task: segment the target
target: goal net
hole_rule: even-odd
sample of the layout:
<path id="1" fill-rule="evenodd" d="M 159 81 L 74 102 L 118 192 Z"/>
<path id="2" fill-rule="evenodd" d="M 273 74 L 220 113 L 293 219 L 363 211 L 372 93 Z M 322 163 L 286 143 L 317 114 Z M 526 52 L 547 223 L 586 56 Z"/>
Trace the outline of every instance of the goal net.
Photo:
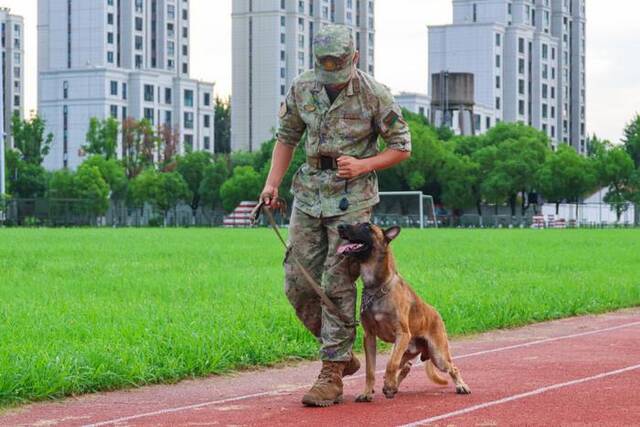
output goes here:
<path id="1" fill-rule="evenodd" d="M 396 192 L 380 192 L 380 202 L 375 208 L 373 214 L 373 220 L 375 224 L 385 227 L 396 225 L 403 227 L 409 227 L 422 228 L 433 227 L 437 228 L 437 221 L 435 212 L 435 208 L 432 196 L 426 195 L 419 191 L 400 191 Z"/>

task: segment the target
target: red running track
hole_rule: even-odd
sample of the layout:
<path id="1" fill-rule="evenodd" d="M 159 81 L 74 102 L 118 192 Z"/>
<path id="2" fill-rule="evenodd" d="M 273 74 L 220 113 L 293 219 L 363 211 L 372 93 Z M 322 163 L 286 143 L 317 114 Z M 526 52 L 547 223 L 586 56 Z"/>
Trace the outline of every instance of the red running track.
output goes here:
<path id="1" fill-rule="evenodd" d="M 512 330 L 499 331 L 452 341 L 454 358 L 472 392 L 469 396 L 456 395 L 453 386 L 441 387 L 429 383 L 421 367 L 414 367 L 394 400 L 386 400 L 380 391 L 385 357 L 381 357 L 374 402 L 368 404 L 352 402 L 364 385 L 363 373 L 349 379 L 345 382 L 345 403 L 325 409 L 303 408 L 298 401 L 319 370 L 318 362 L 300 364 L 294 367 L 247 372 L 233 376 L 190 381 L 170 386 L 152 386 L 129 391 L 95 394 L 53 403 L 32 404 L 0 415 L 0 425 L 74 426 L 95 425 L 339 425 L 595 425 L 599 426 L 640 425 L 640 308 L 602 315 L 565 319 Z"/>

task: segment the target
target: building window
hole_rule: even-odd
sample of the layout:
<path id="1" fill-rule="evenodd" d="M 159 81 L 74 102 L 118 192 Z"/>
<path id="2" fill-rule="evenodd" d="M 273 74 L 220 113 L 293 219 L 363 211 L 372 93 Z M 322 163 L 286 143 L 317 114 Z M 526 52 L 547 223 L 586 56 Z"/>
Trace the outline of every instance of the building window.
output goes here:
<path id="1" fill-rule="evenodd" d="M 111 64 L 115 63 L 114 62 L 114 56 L 113 52 L 109 51 L 108 53 L 107 51 L 107 62 Z"/>
<path id="2" fill-rule="evenodd" d="M 143 63 L 142 55 L 136 55 L 135 58 L 135 68 L 138 69 L 142 68 L 142 61 Z"/>
<path id="3" fill-rule="evenodd" d="M 63 84 L 63 99 L 68 99 L 69 93 L 69 83 L 68 81 L 64 81 Z"/>
<path id="4" fill-rule="evenodd" d="M 473 22 L 477 22 L 477 4 L 474 3 L 473 6 Z"/>
<path id="5" fill-rule="evenodd" d="M 154 124 L 154 109 L 152 108 L 144 108 L 144 118 L 152 124 Z"/>
<path id="6" fill-rule="evenodd" d="M 154 86 L 145 84 L 144 87 L 144 100 L 148 102 L 153 102 L 154 100 Z"/>
<path id="7" fill-rule="evenodd" d="M 501 107 L 501 99 L 500 97 L 496 97 L 496 108 L 498 111 Z"/>
<path id="8" fill-rule="evenodd" d="M 170 5 L 167 5 L 167 12 L 168 18 L 172 20 L 175 19 L 175 5 Z"/>
<path id="9" fill-rule="evenodd" d="M 185 90 L 184 93 L 184 105 L 187 107 L 193 107 L 193 90 Z"/>
<path id="10" fill-rule="evenodd" d="M 164 100 L 165 104 L 166 104 L 170 105 L 172 102 L 172 92 L 171 88 L 165 88 L 165 93 Z"/>
<path id="11" fill-rule="evenodd" d="M 204 115 L 203 118 L 203 124 L 204 128 L 210 128 L 210 119 L 211 119 L 210 115 Z"/>
<path id="12" fill-rule="evenodd" d="M 518 60 L 519 66 L 519 74 L 525 74 L 525 60 L 521 58 Z"/>
<path id="13" fill-rule="evenodd" d="M 496 55 L 496 68 L 500 68 L 501 66 L 501 57 L 500 55 Z"/>
<path id="14" fill-rule="evenodd" d="M 496 88 L 499 89 L 501 88 L 501 80 L 500 76 L 496 76 Z"/>
<path id="15" fill-rule="evenodd" d="M 193 129 L 194 125 L 194 116 L 193 112 L 184 112 L 184 128 L 187 129 Z"/>
<path id="16" fill-rule="evenodd" d="M 135 49 L 138 50 L 142 50 L 143 48 L 143 37 L 139 35 L 136 35 L 135 38 Z"/>
<path id="17" fill-rule="evenodd" d="M 126 100 L 128 95 L 127 94 L 127 83 L 122 83 L 122 97 L 125 101 Z"/>
<path id="18" fill-rule="evenodd" d="M 172 124 L 172 112 L 170 111 L 165 111 L 165 115 L 164 122 L 165 125 L 170 127 Z"/>
<path id="19" fill-rule="evenodd" d="M 285 92 L 285 88 L 284 85 L 280 85 L 280 95 L 284 96 Z"/>
<path id="20" fill-rule="evenodd" d="M 548 108 L 547 104 L 542 104 L 542 117 L 546 119 L 547 117 L 548 119 Z"/>
<path id="21" fill-rule="evenodd" d="M 107 24 L 109 25 L 113 25 L 114 23 L 114 17 L 113 13 L 108 13 L 107 16 Z"/>
<path id="22" fill-rule="evenodd" d="M 496 33 L 495 38 L 495 42 L 497 47 L 501 46 L 501 35 L 500 33 Z"/>
<path id="23" fill-rule="evenodd" d="M 110 108 L 110 114 L 112 118 L 117 119 L 118 117 L 118 107 L 115 105 L 111 105 Z"/>
<path id="24" fill-rule="evenodd" d="M 204 98 L 203 102 L 204 106 L 210 106 L 211 104 L 211 94 L 207 92 L 205 93 L 204 94 Z"/>
<path id="25" fill-rule="evenodd" d="M 525 42 L 524 38 L 519 38 L 518 41 L 518 46 L 519 53 L 524 54 L 525 52 Z"/>
<path id="26" fill-rule="evenodd" d="M 135 20 L 135 30 L 138 31 L 143 31 L 143 19 L 140 17 L 136 17 Z"/>
<path id="27" fill-rule="evenodd" d="M 183 63 L 182 66 L 182 71 L 184 74 L 188 74 L 188 65 L 185 63 Z"/>
<path id="28" fill-rule="evenodd" d="M 203 145 L 205 150 L 210 150 L 210 137 L 206 136 L 203 139 Z"/>
<path id="29" fill-rule="evenodd" d="M 548 86 L 547 84 L 543 84 L 542 87 L 542 97 L 543 99 L 547 99 L 548 97 Z"/>
<path id="30" fill-rule="evenodd" d="M 110 94 L 113 96 L 117 96 L 118 94 L 118 82 L 116 81 L 110 81 Z"/>
<path id="31" fill-rule="evenodd" d="M 186 153 L 194 152 L 193 151 L 193 136 L 191 135 L 184 135 L 184 148 Z"/>
<path id="32" fill-rule="evenodd" d="M 518 105 L 519 115 L 523 116 L 525 113 L 525 103 L 523 100 L 519 100 Z"/>
<path id="33" fill-rule="evenodd" d="M 525 82 L 523 79 L 519 79 L 518 84 L 518 86 L 519 94 L 524 95 L 525 93 Z"/>
<path id="34" fill-rule="evenodd" d="M 113 44 L 114 42 L 114 34 L 112 32 L 108 32 L 107 35 L 107 43 L 109 44 Z"/>

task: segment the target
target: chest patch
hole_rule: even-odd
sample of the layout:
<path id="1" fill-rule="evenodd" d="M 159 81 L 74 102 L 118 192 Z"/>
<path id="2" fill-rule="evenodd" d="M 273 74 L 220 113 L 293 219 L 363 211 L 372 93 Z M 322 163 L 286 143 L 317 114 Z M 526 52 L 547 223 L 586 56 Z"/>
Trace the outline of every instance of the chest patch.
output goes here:
<path id="1" fill-rule="evenodd" d="M 304 110 L 308 112 L 312 112 L 316 111 L 316 106 L 312 104 L 308 104 L 304 105 Z"/>

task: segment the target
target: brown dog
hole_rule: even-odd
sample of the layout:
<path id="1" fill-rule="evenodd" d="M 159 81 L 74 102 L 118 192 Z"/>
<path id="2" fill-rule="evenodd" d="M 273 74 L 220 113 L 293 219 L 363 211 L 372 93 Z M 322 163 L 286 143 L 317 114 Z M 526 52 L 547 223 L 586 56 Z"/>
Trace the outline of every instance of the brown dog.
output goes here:
<path id="1" fill-rule="evenodd" d="M 364 284 L 361 312 L 361 321 L 365 332 L 366 378 L 366 386 L 363 394 L 357 397 L 358 402 L 372 402 L 374 390 L 376 358 L 376 338 L 395 344 L 385 371 L 383 392 L 387 398 L 394 398 L 400 384 L 410 371 L 412 362 L 419 354 L 425 363 L 426 374 L 434 382 L 444 386 L 448 382 L 435 371 L 434 366 L 451 376 L 459 394 L 469 394 L 470 390 L 463 380 L 457 367 L 453 364 L 444 323 L 438 312 L 431 306 L 422 301 L 405 280 L 398 274 L 390 247 L 390 242 L 400 234 L 400 227 L 392 227 L 384 231 L 375 225 L 365 223 L 354 225 L 344 225 L 339 227 L 340 236 L 350 243 L 338 247 L 338 252 L 358 260 L 361 265 L 361 274 Z"/>

